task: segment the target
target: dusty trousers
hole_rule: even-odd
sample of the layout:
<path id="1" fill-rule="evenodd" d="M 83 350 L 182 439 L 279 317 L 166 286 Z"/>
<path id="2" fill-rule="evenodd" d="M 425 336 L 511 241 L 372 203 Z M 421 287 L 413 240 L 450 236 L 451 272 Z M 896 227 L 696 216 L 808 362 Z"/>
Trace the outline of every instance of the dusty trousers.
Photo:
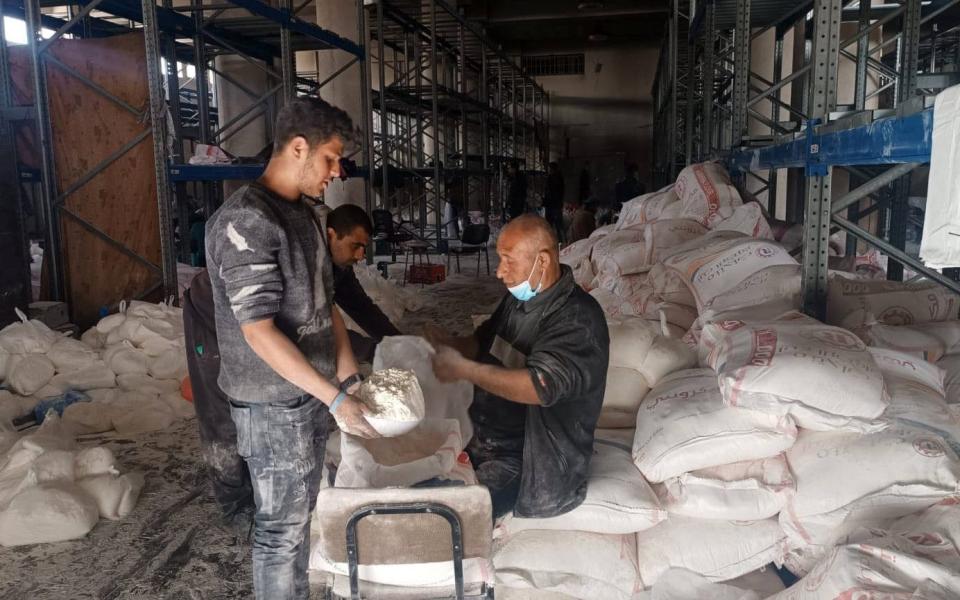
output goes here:
<path id="1" fill-rule="evenodd" d="M 253 574 L 255 597 L 259 600 L 307 600 L 309 596 L 308 568 L 310 545 L 310 519 L 321 483 L 323 461 L 330 418 L 328 407 L 312 396 L 303 396 L 289 401 L 246 405 L 230 402 L 231 413 L 237 428 L 237 446 L 239 454 L 244 457 L 249 471 L 256 507 L 253 532 Z"/>

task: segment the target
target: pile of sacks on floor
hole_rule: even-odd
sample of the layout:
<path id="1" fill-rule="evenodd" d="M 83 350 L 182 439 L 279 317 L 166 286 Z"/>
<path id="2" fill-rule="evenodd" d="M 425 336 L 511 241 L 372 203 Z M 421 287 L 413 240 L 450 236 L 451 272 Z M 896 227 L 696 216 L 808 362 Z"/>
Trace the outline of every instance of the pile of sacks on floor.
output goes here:
<path id="1" fill-rule="evenodd" d="M 626 203 L 618 222 L 563 250 L 562 259 L 604 308 L 611 334 L 610 370 L 585 503 L 570 513 L 549 520 L 508 518 L 497 527 L 496 569 L 499 586 L 575 598 L 764 598 L 818 600 L 853 597 L 960 598 L 960 446 L 960 374 L 958 297 L 930 282 L 891 283 L 853 272 L 833 273 L 826 324 L 800 313 L 800 266 L 774 237 L 757 203 L 743 203 L 720 165 L 708 164 L 685 168 L 675 185 Z M 772 578 L 774 567 L 786 569 L 801 580 L 786 590 Z"/>
<path id="2" fill-rule="evenodd" d="M 70 390 L 84 392 L 92 401 L 71 404 L 64 410 L 63 421 L 77 435 L 115 430 L 124 435 L 164 429 L 177 420 L 194 415 L 192 404 L 184 399 L 180 389 L 187 373 L 181 309 L 163 303 L 157 304 L 134 301 L 127 305 L 123 302 L 119 312 L 105 317 L 78 340 L 50 329 L 40 321 L 30 320 L 18 311 L 20 321 L 0 330 L 0 411 L 0 420 L 7 421 L 30 412 L 41 400 L 59 396 Z"/>
<path id="3" fill-rule="evenodd" d="M 125 517 L 135 506 L 144 483 L 143 475 L 139 473 L 121 473 L 112 452 L 106 447 L 79 447 L 70 429 L 51 411 L 39 427 L 23 435 L 0 425 L 0 546 L 10 546 L 70 540 L 85 536 L 101 518 L 115 520 Z"/>

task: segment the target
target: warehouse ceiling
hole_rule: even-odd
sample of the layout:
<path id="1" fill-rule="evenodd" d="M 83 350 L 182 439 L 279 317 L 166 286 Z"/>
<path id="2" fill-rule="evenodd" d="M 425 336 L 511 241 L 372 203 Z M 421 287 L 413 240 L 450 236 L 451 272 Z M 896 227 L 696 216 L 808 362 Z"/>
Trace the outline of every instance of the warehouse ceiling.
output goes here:
<path id="1" fill-rule="evenodd" d="M 664 0 L 608 0 L 594 1 L 572 0 L 460 0 L 458 4 L 468 18 L 485 27 L 491 38 L 501 41 L 505 50 L 531 52 L 562 49 L 580 49 L 596 46 L 659 46 L 664 32 L 668 3 Z"/>

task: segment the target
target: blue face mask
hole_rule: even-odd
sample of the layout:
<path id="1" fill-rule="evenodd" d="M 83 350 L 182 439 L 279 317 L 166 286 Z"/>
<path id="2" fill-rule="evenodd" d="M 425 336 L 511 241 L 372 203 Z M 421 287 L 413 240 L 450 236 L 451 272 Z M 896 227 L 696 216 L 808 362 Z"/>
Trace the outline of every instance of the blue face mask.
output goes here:
<path id="1" fill-rule="evenodd" d="M 543 274 L 541 274 L 540 281 L 536 289 L 533 289 L 529 281 L 533 274 L 539 261 L 539 255 L 534 262 L 533 267 L 527 279 L 520 283 L 512 287 L 508 287 L 508 291 L 518 300 L 522 302 L 528 301 L 536 296 L 541 289 Z"/>

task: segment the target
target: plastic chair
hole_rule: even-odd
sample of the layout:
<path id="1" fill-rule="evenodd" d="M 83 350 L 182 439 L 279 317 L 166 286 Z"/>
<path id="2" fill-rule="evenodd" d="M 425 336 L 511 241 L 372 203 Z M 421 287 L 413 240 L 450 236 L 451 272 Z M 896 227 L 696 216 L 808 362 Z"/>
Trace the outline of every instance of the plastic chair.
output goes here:
<path id="1" fill-rule="evenodd" d="M 402 251 L 402 244 L 413 239 L 412 234 L 399 230 L 391 212 L 382 209 L 372 210 L 372 217 L 374 229 L 373 240 L 385 241 L 389 244 L 392 262 L 396 262 L 396 255 Z"/>
<path id="2" fill-rule="evenodd" d="M 488 225 L 484 224 L 472 224 L 466 226 L 460 239 L 459 244 L 451 244 L 448 249 L 447 260 L 447 267 L 449 272 L 449 264 L 451 254 L 456 256 L 457 269 L 457 273 L 460 273 L 460 255 L 477 254 L 477 262 L 476 275 L 479 276 L 480 268 L 480 257 L 481 253 L 485 256 L 487 275 L 490 275 L 488 245 L 490 234 L 490 229 Z"/>

